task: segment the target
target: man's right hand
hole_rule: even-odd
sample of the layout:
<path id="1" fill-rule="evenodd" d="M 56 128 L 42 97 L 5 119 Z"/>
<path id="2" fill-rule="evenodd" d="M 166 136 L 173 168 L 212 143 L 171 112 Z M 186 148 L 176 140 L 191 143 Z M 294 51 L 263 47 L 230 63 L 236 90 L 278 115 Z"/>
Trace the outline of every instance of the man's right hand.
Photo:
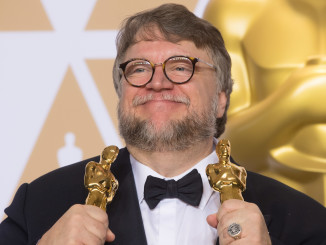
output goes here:
<path id="1" fill-rule="evenodd" d="M 71 207 L 51 228 L 51 229 L 46 232 L 38 243 L 38 245 L 85 245 L 83 244 L 92 245 L 103 245 L 106 241 L 110 242 L 114 240 L 115 236 L 112 232 L 108 227 L 108 217 L 106 213 L 101 209 L 95 206 L 87 205 L 82 205 L 78 204 Z"/>

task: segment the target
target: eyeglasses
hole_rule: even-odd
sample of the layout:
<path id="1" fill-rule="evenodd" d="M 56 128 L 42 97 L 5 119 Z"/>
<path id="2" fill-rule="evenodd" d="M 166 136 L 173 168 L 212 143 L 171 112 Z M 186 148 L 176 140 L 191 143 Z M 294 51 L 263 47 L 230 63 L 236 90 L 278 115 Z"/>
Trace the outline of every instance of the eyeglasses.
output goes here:
<path id="1" fill-rule="evenodd" d="M 167 79 L 173 83 L 178 84 L 182 84 L 187 82 L 191 79 L 193 75 L 195 70 L 195 66 L 197 62 L 201 62 L 207 65 L 216 70 L 215 66 L 202 60 L 198 58 L 183 56 L 172 56 L 164 61 L 163 63 L 159 63 L 155 64 L 146 59 L 137 58 L 131 59 L 119 65 L 123 72 L 125 78 L 128 83 L 133 86 L 137 87 L 141 87 L 147 85 L 152 79 L 155 71 L 155 67 L 161 65 L 164 73 Z"/>

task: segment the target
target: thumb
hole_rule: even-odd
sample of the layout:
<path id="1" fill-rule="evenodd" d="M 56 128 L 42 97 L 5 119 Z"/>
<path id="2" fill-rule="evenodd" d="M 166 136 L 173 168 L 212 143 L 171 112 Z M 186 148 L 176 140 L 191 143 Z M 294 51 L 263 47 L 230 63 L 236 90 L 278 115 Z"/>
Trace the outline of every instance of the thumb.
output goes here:
<path id="1" fill-rule="evenodd" d="M 109 229 L 108 228 L 106 236 L 106 240 L 107 242 L 111 242 L 115 240 L 115 236 L 113 232 Z"/>
<path id="2" fill-rule="evenodd" d="M 218 222 L 217 218 L 217 214 L 215 212 L 214 214 L 208 215 L 206 221 L 207 219 L 207 223 L 214 228 L 217 228 Z"/>

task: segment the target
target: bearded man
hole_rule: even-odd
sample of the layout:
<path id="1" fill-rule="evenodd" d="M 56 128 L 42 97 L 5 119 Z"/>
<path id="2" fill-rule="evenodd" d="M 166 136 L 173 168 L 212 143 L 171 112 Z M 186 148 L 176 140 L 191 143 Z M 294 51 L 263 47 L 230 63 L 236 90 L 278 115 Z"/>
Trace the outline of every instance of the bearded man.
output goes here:
<path id="1" fill-rule="evenodd" d="M 127 146 L 121 150 L 111 169 L 119 184 L 115 197 L 105 212 L 97 207 L 83 204 L 87 196 L 83 181 L 86 162 L 99 161 L 97 157 L 59 169 L 40 178 L 29 184 L 21 185 L 12 204 L 5 210 L 8 217 L 0 226 L 0 244 L 121 244 L 153 244 L 157 245 L 194 244 L 320 244 L 326 240 L 325 209 L 312 199 L 274 180 L 249 172 L 247 178 L 247 190 L 243 193 L 244 200 L 226 200 L 221 206 L 219 193 L 212 190 L 206 176 L 205 169 L 207 165 L 219 161 L 214 149 L 225 127 L 227 110 L 232 89 L 231 61 L 219 31 L 208 22 L 197 17 L 181 5 L 168 4 L 136 14 L 126 20 L 117 37 L 117 53 L 113 73 L 115 87 L 119 97 L 118 115 L 120 132 Z"/>

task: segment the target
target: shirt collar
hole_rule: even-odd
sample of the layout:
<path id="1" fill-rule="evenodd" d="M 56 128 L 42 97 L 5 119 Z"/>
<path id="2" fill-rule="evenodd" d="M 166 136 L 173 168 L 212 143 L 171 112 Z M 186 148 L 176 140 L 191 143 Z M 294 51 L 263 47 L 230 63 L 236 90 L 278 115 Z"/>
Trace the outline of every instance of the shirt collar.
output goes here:
<path id="1" fill-rule="evenodd" d="M 209 199 L 214 191 L 212 189 L 208 181 L 206 174 L 206 166 L 209 164 L 218 163 L 218 158 L 215 152 L 215 147 L 217 143 L 217 139 L 214 138 L 213 147 L 212 153 L 203 159 L 191 168 L 179 175 L 171 178 L 167 178 L 159 174 L 147 166 L 139 162 L 130 154 L 130 160 L 134 176 L 137 193 L 139 203 L 143 202 L 144 196 L 144 185 L 148 175 L 150 175 L 158 178 L 167 179 L 171 179 L 178 180 L 187 174 L 194 169 L 198 169 L 197 170 L 201 176 L 203 184 L 203 193 L 199 207 L 200 209 L 204 209 Z M 218 194 L 220 193 L 215 193 Z"/>

